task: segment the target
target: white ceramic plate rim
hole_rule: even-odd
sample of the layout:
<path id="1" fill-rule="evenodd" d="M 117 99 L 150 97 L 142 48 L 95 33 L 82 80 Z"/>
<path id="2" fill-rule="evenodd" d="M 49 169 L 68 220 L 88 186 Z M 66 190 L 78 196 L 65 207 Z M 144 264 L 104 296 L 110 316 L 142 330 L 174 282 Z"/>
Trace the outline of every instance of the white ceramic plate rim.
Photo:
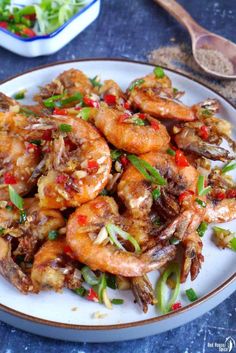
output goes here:
<path id="1" fill-rule="evenodd" d="M 144 320 L 120 324 L 104 325 L 82 325 L 62 323 L 57 322 L 43 319 L 31 316 L 20 312 L 4 305 L 0 304 L 0 310 L 4 311 L 14 316 L 36 323 L 67 329 L 87 330 L 89 331 L 110 330 L 126 328 L 140 326 L 162 321 L 166 319 L 178 316 L 178 315 L 198 306 L 213 297 L 219 293 L 231 284 L 236 280 L 236 273 L 225 280 L 222 284 L 218 286 L 207 294 L 203 296 L 196 301 L 190 304 L 185 306 L 177 311 L 173 311 L 167 314 Z M 118 62 L 116 63 L 123 62 L 134 64 L 139 64 L 151 67 L 152 68 L 156 66 L 146 62 L 122 59 L 110 58 L 93 58 L 91 59 L 79 59 L 66 61 L 62 61 L 41 66 L 28 70 L 21 74 L 13 76 L 7 79 L 0 82 L 0 89 L 2 84 L 3 84 L 32 72 L 39 71 L 42 69 L 51 67 L 58 66 L 65 64 L 70 64 L 82 62 L 97 62 L 101 61 Z M 163 67 L 165 69 L 199 84 L 200 85 L 207 88 L 211 91 L 216 95 L 221 98 L 228 103 L 231 107 L 236 108 L 233 104 L 220 94 L 206 85 L 202 83 L 195 79 L 193 79 L 187 75 L 183 74 L 171 69 Z"/>

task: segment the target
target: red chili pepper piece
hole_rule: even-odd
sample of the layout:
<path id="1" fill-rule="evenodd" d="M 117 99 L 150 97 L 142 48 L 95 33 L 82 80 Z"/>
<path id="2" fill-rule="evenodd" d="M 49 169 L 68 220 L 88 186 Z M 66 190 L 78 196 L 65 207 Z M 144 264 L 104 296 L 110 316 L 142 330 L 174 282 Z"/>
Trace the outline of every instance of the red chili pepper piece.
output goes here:
<path id="1" fill-rule="evenodd" d="M 124 108 L 128 110 L 130 110 L 131 107 L 129 103 L 127 102 L 124 103 Z"/>
<path id="2" fill-rule="evenodd" d="M 117 96 L 108 94 L 104 96 L 104 101 L 109 105 L 115 105 L 116 103 L 116 97 Z"/>
<path id="3" fill-rule="evenodd" d="M 79 225 L 84 226 L 87 224 L 88 220 L 87 221 L 87 216 L 85 215 L 78 215 L 77 218 Z"/>
<path id="4" fill-rule="evenodd" d="M 153 120 L 152 120 L 150 124 L 153 129 L 155 130 L 159 130 L 160 129 L 159 124 L 157 121 Z"/>
<path id="5" fill-rule="evenodd" d="M 58 175 L 57 175 L 56 179 L 56 183 L 59 184 L 64 184 L 66 181 L 67 183 L 68 177 L 69 176 L 62 174 Z"/>
<path id="6" fill-rule="evenodd" d="M 186 197 L 194 195 L 194 192 L 191 190 L 187 190 L 183 192 L 179 195 L 178 200 L 179 200 L 179 204 L 180 203 L 184 202 L 183 201 Z"/>
<path id="7" fill-rule="evenodd" d="M 0 23 L 0 27 L 6 29 L 8 28 L 8 23 L 4 21 L 1 21 Z"/>
<path id="8" fill-rule="evenodd" d="M 123 167 L 126 167 L 129 163 L 129 161 L 126 156 L 122 155 L 120 158 L 120 161 Z"/>
<path id="9" fill-rule="evenodd" d="M 68 115 L 68 113 L 66 109 L 62 109 L 55 107 L 53 113 L 53 115 Z"/>
<path id="10" fill-rule="evenodd" d="M 42 135 L 42 139 L 46 141 L 51 141 L 52 139 L 52 130 L 45 130 Z"/>
<path id="11" fill-rule="evenodd" d="M 174 311 L 179 309 L 182 308 L 182 304 L 179 302 L 174 303 L 171 307 L 171 311 L 172 309 Z"/>
<path id="12" fill-rule="evenodd" d="M 119 123 L 123 123 L 126 119 L 130 117 L 130 115 L 126 113 L 124 114 L 122 114 L 118 116 L 118 121 Z"/>
<path id="13" fill-rule="evenodd" d="M 214 194 L 214 199 L 221 200 L 225 199 L 226 197 L 226 193 L 222 191 L 223 192 L 220 191 L 215 193 Z"/>
<path id="14" fill-rule="evenodd" d="M 202 125 L 199 130 L 199 134 L 200 136 L 203 140 L 207 140 L 209 138 L 209 134 L 208 127 L 206 125 Z"/>
<path id="15" fill-rule="evenodd" d="M 236 196 L 236 189 L 230 189 L 232 190 L 228 190 L 226 193 L 226 198 L 235 198 Z"/>
<path id="16" fill-rule="evenodd" d="M 17 181 L 14 175 L 8 172 L 7 172 L 3 175 L 4 181 L 4 183 L 10 185 L 16 184 L 17 182 Z"/>
<path id="17" fill-rule="evenodd" d="M 85 97 L 84 96 L 83 101 L 85 105 L 90 107 L 99 108 L 99 102 L 92 99 L 88 97 Z"/>
<path id="18" fill-rule="evenodd" d="M 32 29 L 28 28 L 23 28 L 21 31 L 20 35 L 26 35 L 28 37 L 35 37 L 36 35 L 36 34 Z"/>
<path id="19" fill-rule="evenodd" d="M 187 158 L 186 158 L 181 150 L 176 150 L 175 159 L 175 161 L 178 167 L 185 167 L 189 166 L 189 164 Z"/>
<path id="20" fill-rule="evenodd" d="M 66 245 L 63 250 L 65 254 L 69 256 L 74 259 L 75 257 L 73 252 L 71 248 L 67 245 Z"/>
<path id="21" fill-rule="evenodd" d="M 144 113 L 139 113 L 139 115 L 138 115 L 140 119 L 145 120 L 146 116 Z"/>
<path id="22" fill-rule="evenodd" d="M 30 143 L 28 143 L 26 148 L 28 153 L 32 153 L 40 155 L 41 151 L 41 148 L 38 146 L 34 144 Z"/>
<path id="23" fill-rule="evenodd" d="M 97 161 L 93 160 L 89 160 L 91 161 L 88 161 L 87 167 L 90 173 L 91 172 L 95 172 L 93 173 L 97 172 L 98 168 L 99 170 L 99 163 L 98 165 Z"/>
<path id="24" fill-rule="evenodd" d="M 95 292 L 93 288 L 90 288 L 86 297 L 86 299 L 90 300 L 91 301 L 98 302 L 99 300 L 98 301 L 98 296 L 96 292 Z"/>

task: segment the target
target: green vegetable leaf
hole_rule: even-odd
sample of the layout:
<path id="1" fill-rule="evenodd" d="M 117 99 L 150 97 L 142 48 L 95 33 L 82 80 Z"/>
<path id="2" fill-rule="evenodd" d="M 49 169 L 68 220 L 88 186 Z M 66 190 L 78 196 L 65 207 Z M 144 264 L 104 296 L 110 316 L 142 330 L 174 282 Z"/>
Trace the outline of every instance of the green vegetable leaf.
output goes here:
<path id="1" fill-rule="evenodd" d="M 72 126 L 68 124 L 60 124 L 59 126 L 59 130 L 63 132 L 71 132 L 72 130 Z"/>
<path id="2" fill-rule="evenodd" d="M 164 70 L 160 67 L 156 67 L 153 71 L 156 77 L 159 78 L 163 78 L 165 75 Z"/>

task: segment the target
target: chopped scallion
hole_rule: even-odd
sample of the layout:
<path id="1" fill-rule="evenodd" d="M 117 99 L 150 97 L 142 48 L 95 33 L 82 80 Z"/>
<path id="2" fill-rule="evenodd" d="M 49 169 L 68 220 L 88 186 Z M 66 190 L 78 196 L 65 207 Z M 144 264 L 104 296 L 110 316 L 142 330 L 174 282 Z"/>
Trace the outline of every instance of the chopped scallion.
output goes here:
<path id="1" fill-rule="evenodd" d="M 152 192 L 152 196 L 154 200 L 156 200 L 161 196 L 161 192 L 160 189 L 154 189 Z"/>
<path id="2" fill-rule="evenodd" d="M 82 297 L 85 297 L 87 295 L 88 291 L 82 286 L 73 290 L 76 294 Z"/>
<path id="3" fill-rule="evenodd" d="M 235 169 L 236 169 L 236 162 L 232 163 L 232 161 L 228 163 L 222 168 L 222 174 L 224 174 Z"/>
<path id="4" fill-rule="evenodd" d="M 115 275 L 110 274 L 106 274 L 107 287 L 108 286 L 110 288 L 115 289 L 117 288 L 116 277 Z"/>
<path id="5" fill-rule="evenodd" d="M 79 93 L 74 94 L 74 95 L 69 97 L 55 102 L 54 105 L 55 106 L 61 108 L 59 107 L 63 107 L 70 103 L 79 101 L 82 102 L 83 97 L 81 93 L 77 92 Z"/>
<path id="6" fill-rule="evenodd" d="M 68 124 L 60 124 L 59 127 L 60 131 L 65 132 L 71 132 L 72 130 L 72 126 Z"/>
<path id="7" fill-rule="evenodd" d="M 8 185 L 9 195 L 11 201 L 19 210 L 23 210 L 23 208 L 24 204 L 23 199 L 15 190 L 11 185 Z"/>
<path id="8" fill-rule="evenodd" d="M 83 120 L 88 121 L 90 116 L 91 108 L 87 107 L 83 108 L 79 111 L 79 114 L 77 116 Z"/>
<path id="9" fill-rule="evenodd" d="M 198 297 L 195 292 L 191 287 L 190 289 L 189 289 L 185 291 L 187 296 L 189 300 L 190 301 L 192 302 L 197 300 L 198 298 Z"/>
<path id="10" fill-rule="evenodd" d="M 25 98 L 25 96 L 26 90 L 24 89 L 20 91 L 15 94 L 14 97 L 16 100 L 20 100 Z"/>
<path id="11" fill-rule="evenodd" d="M 168 152 L 166 153 L 172 156 L 175 156 L 176 153 L 173 149 L 169 148 L 168 148 L 166 152 Z"/>
<path id="12" fill-rule="evenodd" d="M 166 180 L 160 175 L 158 171 L 147 162 L 144 160 L 134 155 L 128 155 L 127 157 L 134 167 L 148 180 L 155 184 L 162 185 L 166 185 Z"/>
<path id="13" fill-rule="evenodd" d="M 97 278 L 95 274 L 88 266 L 84 266 L 81 270 L 81 272 L 84 278 L 85 282 L 92 286 L 95 285 L 97 285 L 99 283 L 99 279 Z"/>
<path id="14" fill-rule="evenodd" d="M 119 158 L 122 154 L 123 153 L 119 150 L 113 150 L 112 149 L 111 154 L 112 161 L 115 161 L 119 159 Z"/>
<path id="15" fill-rule="evenodd" d="M 202 221 L 197 229 L 197 231 L 200 237 L 203 237 L 205 233 L 206 232 L 208 227 L 208 222 L 207 224 L 204 220 L 203 223 Z"/>
<path id="16" fill-rule="evenodd" d="M 95 76 L 95 77 L 91 79 L 92 78 L 89 79 L 93 86 L 94 87 L 101 87 L 102 85 L 100 81 L 99 76 Z"/>
<path id="17" fill-rule="evenodd" d="M 0 236 L 4 234 L 5 228 L 1 227 L 0 228 Z"/>
<path id="18" fill-rule="evenodd" d="M 165 75 L 164 70 L 160 67 L 155 67 L 155 69 L 153 71 L 156 77 L 159 78 L 163 78 Z"/>
<path id="19" fill-rule="evenodd" d="M 120 242 L 117 237 L 117 233 L 122 239 L 127 240 L 133 245 L 136 253 L 139 253 L 141 250 L 139 245 L 135 238 L 133 237 L 128 233 L 124 231 L 119 227 L 111 223 L 110 223 L 106 225 L 106 229 L 112 242 L 113 243 L 120 249 L 126 251 L 126 250 Z"/>
<path id="20" fill-rule="evenodd" d="M 27 218 L 27 216 L 25 210 L 20 210 L 20 216 L 19 223 L 21 224 L 26 222 Z"/>
<path id="21" fill-rule="evenodd" d="M 208 194 L 212 189 L 210 186 L 206 187 L 205 186 L 205 179 L 203 175 L 200 175 L 198 178 L 197 185 L 198 195 L 200 196 L 204 196 Z"/>
<path id="22" fill-rule="evenodd" d="M 59 94 L 61 95 L 55 95 L 45 100 L 43 100 L 43 104 L 48 108 L 54 108 L 55 106 L 55 102 L 59 100 L 64 97 L 64 94 Z"/>
<path id="23" fill-rule="evenodd" d="M 144 79 L 140 79 L 136 80 L 132 83 L 131 84 L 129 88 L 130 92 L 131 91 L 136 87 L 142 84 L 143 82 L 144 84 Z"/>
<path id="24" fill-rule="evenodd" d="M 175 263 L 171 263 L 166 269 L 159 279 L 156 287 L 157 299 L 157 304 L 161 312 L 164 314 L 168 313 L 171 309 L 171 307 L 175 302 L 179 293 L 180 287 L 180 270 L 179 265 Z M 166 299 L 166 287 L 167 287 L 166 283 L 168 279 L 171 275 L 175 275 L 175 287 L 173 291 L 169 300 Z"/>
<path id="25" fill-rule="evenodd" d="M 173 237 L 170 239 L 170 243 L 173 245 L 176 245 L 180 243 L 180 240 L 177 238 Z"/>
<path id="26" fill-rule="evenodd" d="M 232 250 L 236 251 L 236 238 L 233 238 L 230 242 L 230 246 Z"/>
<path id="27" fill-rule="evenodd" d="M 37 139 L 33 140 L 30 140 L 30 143 L 35 145 L 40 146 L 42 142 L 41 140 L 35 140 Z"/>
<path id="28" fill-rule="evenodd" d="M 197 198 L 196 197 L 195 202 L 197 202 L 201 207 L 205 208 L 206 207 L 206 203 L 203 201 Z"/>
<path id="29" fill-rule="evenodd" d="M 124 300 L 122 299 L 113 299 L 112 298 L 111 303 L 115 305 L 120 305 L 124 303 Z"/>

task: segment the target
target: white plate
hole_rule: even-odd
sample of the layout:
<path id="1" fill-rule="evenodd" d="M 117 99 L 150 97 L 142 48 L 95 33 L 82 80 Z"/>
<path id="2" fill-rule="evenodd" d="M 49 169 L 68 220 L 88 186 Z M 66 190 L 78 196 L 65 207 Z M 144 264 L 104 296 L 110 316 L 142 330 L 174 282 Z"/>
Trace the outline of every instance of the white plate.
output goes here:
<path id="1" fill-rule="evenodd" d="M 88 0 L 85 7 L 83 8 L 65 23 L 53 32 L 47 35 L 36 36 L 31 38 L 25 38 L 18 36 L 7 30 L 0 28 L 0 46 L 1 46 L 19 55 L 27 57 L 35 57 L 43 55 L 49 55 L 55 53 L 67 44 L 95 20 L 99 14 L 100 10 L 100 0 Z M 13 2 L 13 4 L 19 7 L 29 5 L 36 2 L 30 0 L 24 1 L 18 0 Z"/>
<path id="2" fill-rule="evenodd" d="M 125 292 L 115 293 L 111 291 L 111 298 L 125 298 L 125 304 L 113 307 L 113 310 L 108 310 L 104 306 L 84 300 L 67 290 L 60 294 L 45 292 L 38 295 L 29 295 L 25 296 L 21 294 L 2 278 L 0 280 L 0 319 L 17 327 L 40 335 L 67 340 L 96 342 L 103 341 L 112 341 L 132 339 L 154 334 L 179 326 L 201 315 L 221 302 L 236 289 L 235 276 L 235 253 L 230 250 L 219 250 L 211 240 L 211 231 L 208 231 L 203 240 L 204 244 L 203 253 L 205 260 L 200 274 L 193 283 L 189 279 L 181 288 L 180 299 L 184 307 L 180 310 L 161 317 L 154 307 L 150 307 L 147 314 L 143 314 L 138 306 L 134 304 L 132 294 Z M 124 90 L 130 81 L 138 77 L 145 75 L 153 70 L 152 66 L 147 64 L 124 61 L 102 60 L 89 60 L 61 63 L 36 69 L 32 71 L 6 81 L 0 86 L 0 90 L 7 94 L 12 95 L 23 88 L 28 90 L 27 97 L 28 101 L 38 91 L 38 87 L 50 81 L 60 73 L 70 68 L 76 68 L 85 72 L 89 77 L 93 77 L 97 74 L 101 76 L 102 80 L 111 78 L 117 81 Z M 211 90 L 196 82 L 182 75 L 166 70 L 167 75 L 171 78 L 175 87 L 186 93 L 183 99 L 184 103 L 190 105 L 208 98 L 217 98 L 221 104 L 220 116 L 232 122 L 235 114 L 233 106 Z M 184 295 L 184 291 L 190 287 L 194 288 L 200 299 L 193 304 L 189 304 Z M 92 319 L 93 313 L 98 311 L 108 315 L 102 319 Z M 235 230 L 236 220 L 226 225 L 228 229 Z M 157 279 L 157 273 L 152 273 L 150 276 L 154 284 Z M 78 310 L 72 311 L 75 306 Z"/>

